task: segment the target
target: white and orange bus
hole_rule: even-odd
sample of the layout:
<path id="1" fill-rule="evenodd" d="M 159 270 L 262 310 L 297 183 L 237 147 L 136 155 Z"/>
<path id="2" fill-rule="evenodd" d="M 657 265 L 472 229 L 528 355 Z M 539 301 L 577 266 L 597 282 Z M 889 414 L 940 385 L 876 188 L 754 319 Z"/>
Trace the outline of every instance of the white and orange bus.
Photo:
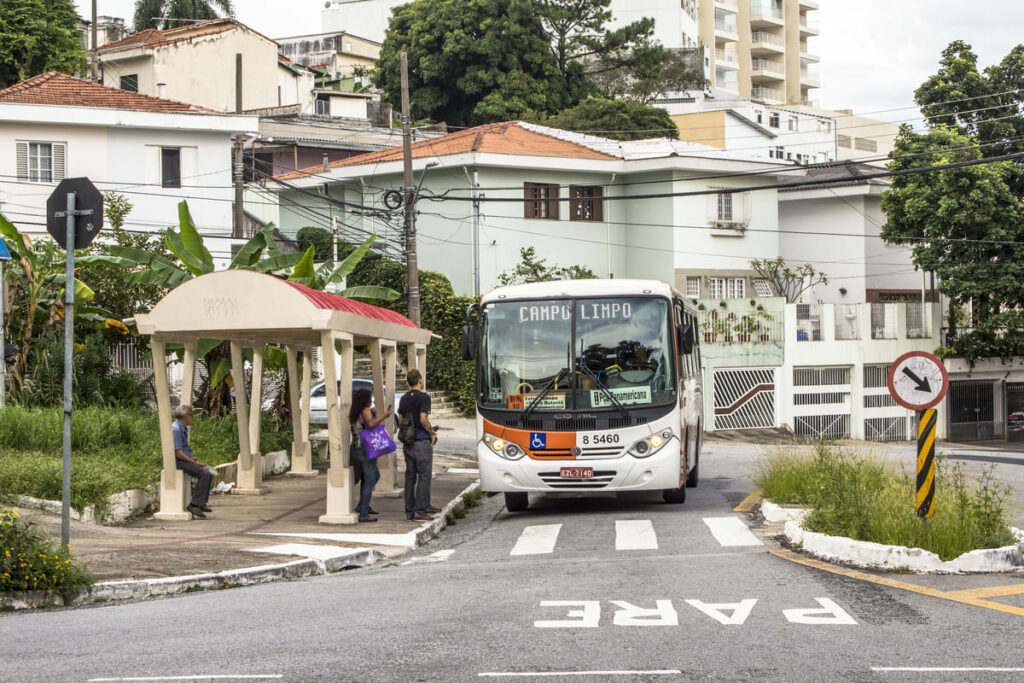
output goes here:
<path id="1" fill-rule="evenodd" d="M 482 491 L 504 493 L 507 510 L 520 511 L 529 507 L 529 493 L 662 490 L 665 502 L 684 503 L 687 487 L 697 486 L 703 419 L 702 375 L 694 303 L 664 281 L 612 280 L 559 281 L 510 286 L 491 291 L 469 312 L 477 321 L 464 330 L 463 356 L 476 359 L 477 447 Z"/>

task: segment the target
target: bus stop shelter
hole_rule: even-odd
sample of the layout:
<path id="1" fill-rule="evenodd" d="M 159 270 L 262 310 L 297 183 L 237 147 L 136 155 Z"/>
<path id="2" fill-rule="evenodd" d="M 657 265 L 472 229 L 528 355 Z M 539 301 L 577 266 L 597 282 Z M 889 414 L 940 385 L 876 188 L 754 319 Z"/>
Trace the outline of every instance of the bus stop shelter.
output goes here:
<path id="1" fill-rule="evenodd" d="M 378 407 L 394 404 L 397 346 L 407 347 L 409 365 L 425 373 L 426 347 L 433 335 L 400 314 L 253 271 L 227 269 L 188 280 L 170 292 L 148 313 L 135 316 L 139 332 L 151 337 L 163 464 L 160 482 L 160 508 L 155 518 L 166 520 L 189 520 L 192 516 L 186 511 L 189 483 L 175 465 L 169 383 L 165 360 L 169 342 L 184 345 L 184 374 L 181 393 L 181 403 L 191 404 L 198 340 L 209 339 L 229 341 L 239 438 L 239 452 L 235 493 L 253 495 L 264 493 L 260 452 L 260 401 L 265 350 L 267 344 L 281 345 L 286 351 L 293 433 L 290 474 L 314 476 L 309 431 L 309 399 L 312 374 L 312 349 L 321 348 L 327 404 L 329 457 L 326 509 L 319 522 L 329 524 L 355 524 L 353 474 L 350 466 L 348 416 L 350 410 L 354 346 L 368 346 L 372 360 L 375 402 Z M 397 487 L 396 452 L 378 459 L 381 473 L 379 488 L 384 493 Z M 251 397 L 245 395 L 244 349 L 252 349 Z M 333 361 L 335 350 L 341 351 L 340 374 Z M 298 369 L 298 353 L 302 354 L 301 380 Z"/>

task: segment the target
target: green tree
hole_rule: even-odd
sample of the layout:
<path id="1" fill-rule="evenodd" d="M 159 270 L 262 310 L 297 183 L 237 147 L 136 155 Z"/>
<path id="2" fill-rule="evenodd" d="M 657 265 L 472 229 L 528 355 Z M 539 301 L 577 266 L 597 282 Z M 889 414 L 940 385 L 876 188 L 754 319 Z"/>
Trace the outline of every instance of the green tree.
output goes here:
<path id="1" fill-rule="evenodd" d="M 567 101 L 566 84 L 553 58 L 543 29 L 530 0 L 416 0 L 395 8 L 374 74 L 374 84 L 383 90 L 388 101 L 396 105 L 401 102 L 400 52 L 408 51 L 411 113 L 415 119 L 428 119 L 463 126 L 520 118 L 534 118 L 559 111 Z"/>
<path id="2" fill-rule="evenodd" d="M 880 204 L 888 219 L 881 234 L 891 243 L 912 245 L 915 267 L 936 273 L 939 289 L 950 301 L 946 347 L 948 353 L 972 360 L 993 356 L 1007 358 L 1024 354 L 1024 220 L 1021 195 L 1013 189 L 1020 186 L 1020 168 L 1010 161 L 984 164 L 895 177 Z M 905 125 L 897 139 L 890 168 L 897 170 L 981 159 L 984 152 L 973 146 L 977 139 L 940 125 L 924 134 L 917 134 Z M 962 322 L 962 313 L 969 305 L 972 318 Z"/>
<path id="3" fill-rule="evenodd" d="M 622 140 L 630 140 L 660 137 L 679 138 L 678 129 L 666 110 L 649 106 L 626 100 L 613 100 L 595 97 L 591 97 L 572 108 L 563 111 L 547 119 L 546 125 L 567 130 L 586 132 L 592 132 L 603 137 Z"/>
<path id="4" fill-rule="evenodd" d="M 72 74 L 84 72 L 86 61 L 78 29 L 79 17 L 71 0 L 0 0 L 0 88 L 5 88 L 31 77 L 50 71 L 56 71 Z"/>
<path id="5" fill-rule="evenodd" d="M 574 279 L 596 279 L 596 275 L 588 268 L 584 266 L 576 266 L 560 267 L 547 265 L 546 260 L 537 258 L 534 246 L 520 249 L 521 261 L 513 268 L 504 272 L 499 276 L 498 281 L 501 286 L 505 286 L 514 284 Z"/>
<path id="6" fill-rule="evenodd" d="M 171 28 L 189 23 L 188 21 L 168 21 L 174 19 L 184 19 L 209 20 L 224 16 L 234 16 L 234 6 L 231 0 L 137 0 L 134 11 L 133 28 L 135 32 L 153 28 L 158 29 Z"/>
<path id="7" fill-rule="evenodd" d="M 318 261 L 325 261 L 333 259 L 333 239 L 330 231 L 324 228 L 312 227 L 303 227 L 296 234 L 296 240 L 301 251 L 306 251 L 311 245 L 314 249 L 314 258 Z"/>
<path id="8" fill-rule="evenodd" d="M 607 24 L 611 19 L 610 0 L 534 0 L 534 6 L 539 16 L 555 62 L 567 85 L 572 102 L 577 102 L 587 95 L 599 93 L 609 98 L 626 97 L 645 104 L 662 93 L 703 87 L 704 80 L 690 58 L 691 52 L 669 50 L 653 40 L 654 19 L 646 17 L 616 29 L 610 29 Z"/>

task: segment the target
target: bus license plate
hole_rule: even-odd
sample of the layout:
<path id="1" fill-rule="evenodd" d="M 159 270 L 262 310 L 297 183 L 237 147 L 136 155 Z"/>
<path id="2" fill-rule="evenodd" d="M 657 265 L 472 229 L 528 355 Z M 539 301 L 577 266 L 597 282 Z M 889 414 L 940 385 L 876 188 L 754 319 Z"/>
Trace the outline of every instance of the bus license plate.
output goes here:
<path id="1" fill-rule="evenodd" d="M 593 467 L 562 467 L 560 470 L 560 476 L 564 479 L 585 479 L 593 477 Z"/>

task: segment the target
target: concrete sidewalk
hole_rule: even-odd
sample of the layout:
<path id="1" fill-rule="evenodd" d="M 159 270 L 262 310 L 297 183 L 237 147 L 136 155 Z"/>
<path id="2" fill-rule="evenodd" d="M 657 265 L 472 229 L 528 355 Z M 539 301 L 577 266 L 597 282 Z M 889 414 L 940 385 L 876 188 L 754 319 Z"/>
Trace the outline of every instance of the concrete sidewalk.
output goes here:
<path id="1" fill-rule="evenodd" d="M 378 486 L 371 504 L 379 513 L 379 522 L 337 526 L 317 523 L 325 507 L 325 463 L 321 463 L 318 477 L 273 476 L 264 481 L 270 492 L 262 496 L 211 495 L 209 505 L 215 510 L 205 518 L 184 522 L 156 521 L 150 514 L 121 526 L 109 527 L 72 521 L 70 545 L 76 558 L 81 559 L 98 582 L 132 579 L 159 579 L 213 573 L 265 565 L 282 565 L 304 558 L 327 559 L 352 555 L 351 549 L 369 549 L 389 558 L 407 552 L 444 526 L 443 515 L 435 515 L 435 522 L 418 523 L 406 520 L 401 487 L 389 495 Z M 444 448 L 444 431 L 435 456 L 431 503 L 443 509 L 476 481 L 475 462 Z M 60 515 L 21 508 L 22 520 L 31 522 L 53 537 L 60 537 Z M 404 463 L 399 450 L 399 483 L 404 479 Z M 363 552 L 362 557 L 380 557 Z"/>

